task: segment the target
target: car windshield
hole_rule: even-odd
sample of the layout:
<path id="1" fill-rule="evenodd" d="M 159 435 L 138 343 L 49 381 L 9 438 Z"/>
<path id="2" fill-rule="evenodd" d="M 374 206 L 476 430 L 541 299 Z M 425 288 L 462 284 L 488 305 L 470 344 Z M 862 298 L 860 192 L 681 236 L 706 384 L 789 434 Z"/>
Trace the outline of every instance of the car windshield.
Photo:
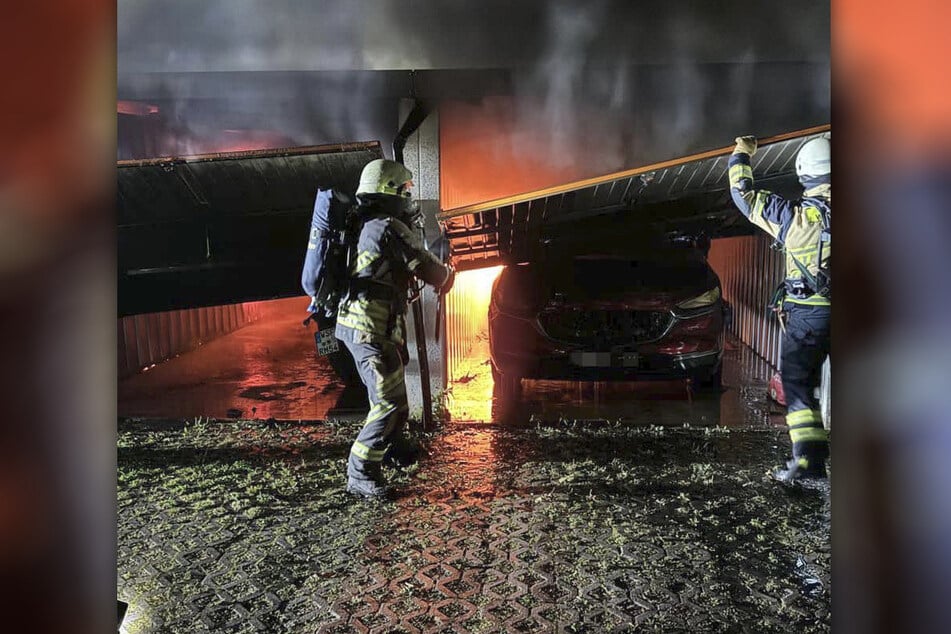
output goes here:
<path id="1" fill-rule="evenodd" d="M 591 255 L 574 257 L 571 261 L 569 277 L 573 285 L 580 287 L 593 286 L 601 289 L 612 288 L 624 288 L 629 289 L 646 288 L 659 290 L 674 289 L 696 284 L 706 278 L 707 268 L 702 258 L 692 254 L 673 250 L 656 253 L 651 256 L 628 257 Z"/>

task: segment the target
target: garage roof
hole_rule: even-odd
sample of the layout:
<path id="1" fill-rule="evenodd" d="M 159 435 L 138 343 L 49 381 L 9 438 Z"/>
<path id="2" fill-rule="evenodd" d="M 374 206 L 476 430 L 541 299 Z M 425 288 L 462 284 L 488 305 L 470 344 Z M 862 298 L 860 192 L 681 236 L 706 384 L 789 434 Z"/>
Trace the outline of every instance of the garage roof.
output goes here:
<path id="1" fill-rule="evenodd" d="M 380 142 L 368 142 L 118 162 L 118 240 L 119 314 L 128 314 L 301 295 L 299 281 L 317 186 L 355 190 L 365 163 L 383 156 Z"/>
<path id="2" fill-rule="evenodd" d="M 461 270 L 529 260 L 542 240 L 558 230 L 560 225 L 597 216 L 629 216 L 631 220 L 686 231 L 701 230 L 712 237 L 751 232 L 751 227 L 734 208 L 728 189 L 727 164 L 733 145 L 686 157 L 491 201 L 442 211 L 438 218 L 445 223 L 452 246 L 454 261 Z M 761 140 L 753 161 L 754 178 L 778 192 L 796 194 L 795 157 L 803 143 L 831 129 L 828 124 Z"/>

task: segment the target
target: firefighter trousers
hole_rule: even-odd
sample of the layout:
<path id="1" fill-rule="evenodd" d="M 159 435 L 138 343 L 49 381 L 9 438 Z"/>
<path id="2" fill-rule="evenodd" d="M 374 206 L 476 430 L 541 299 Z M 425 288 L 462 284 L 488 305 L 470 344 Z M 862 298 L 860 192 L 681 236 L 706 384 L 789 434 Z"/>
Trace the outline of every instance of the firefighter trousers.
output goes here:
<path id="1" fill-rule="evenodd" d="M 787 314 L 787 324 L 782 344 L 782 382 L 787 404 L 787 414 L 786 419 L 795 458 L 804 457 L 822 462 L 828 457 L 828 435 L 823 425 L 819 401 L 815 393 L 821 382 L 821 368 L 830 351 L 830 322 L 831 308 L 827 306 L 809 306 L 787 302 L 784 307 Z"/>
<path id="2" fill-rule="evenodd" d="M 367 390 L 370 409 L 363 427 L 352 446 L 348 461 L 348 476 L 355 479 L 379 481 L 384 453 L 390 442 L 399 435 L 408 417 L 408 404 L 403 363 L 398 346 L 391 342 L 375 343 L 344 342 L 353 357 L 360 377 Z"/>

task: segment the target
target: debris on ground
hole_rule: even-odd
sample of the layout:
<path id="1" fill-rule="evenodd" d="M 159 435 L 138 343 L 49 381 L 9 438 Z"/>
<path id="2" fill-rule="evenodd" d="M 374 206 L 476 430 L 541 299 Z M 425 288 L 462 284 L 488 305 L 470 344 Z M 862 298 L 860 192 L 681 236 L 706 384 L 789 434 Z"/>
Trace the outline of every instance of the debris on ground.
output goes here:
<path id="1" fill-rule="evenodd" d="M 744 626 L 755 632 L 830 630 L 830 548 L 828 496 L 793 496 L 760 476 L 785 451 L 783 430 L 638 427 L 619 421 L 536 421 L 527 426 L 449 423 L 433 438 L 421 463 L 387 473 L 397 492 L 394 500 L 356 502 L 344 494 L 346 457 L 359 422 L 296 423 L 199 419 L 183 426 L 123 420 L 118 435 L 118 595 L 131 606 L 125 632 L 204 631 L 276 632 L 411 631 L 442 627 L 463 631 L 602 631 L 637 628 L 646 631 L 722 631 Z"/>

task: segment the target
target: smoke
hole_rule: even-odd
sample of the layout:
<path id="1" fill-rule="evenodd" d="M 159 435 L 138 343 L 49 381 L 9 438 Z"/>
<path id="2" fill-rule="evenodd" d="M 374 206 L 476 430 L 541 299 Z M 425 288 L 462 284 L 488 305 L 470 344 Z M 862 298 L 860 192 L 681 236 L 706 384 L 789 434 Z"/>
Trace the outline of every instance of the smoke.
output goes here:
<path id="1" fill-rule="evenodd" d="M 654 138 L 662 137 L 674 147 L 689 147 L 692 140 L 700 136 L 703 130 L 710 127 L 707 121 L 708 99 L 711 88 L 700 68 L 692 59 L 691 50 L 693 42 L 703 40 L 704 28 L 692 14 L 682 14 L 668 26 L 670 39 L 674 44 L 674 62 L 669 78 L 668 85 L 673 88 L 670 98 L 670 107 L 659 110 L 654 129 Z"/>
<path id="2" fill-rule="evenodd" d="M 143 133 L 152 137 L 158 155 L 181 155 L 241 149 L 281 147 L 372 140 L 389 140 L 397 127 L 395 99 L 378 97 L 375 93 L 380 79 L 369 73 L 314 74 L 310 73 L 284 73 L 274 77 L 264 73 L 229 73 L 162 76 L 150 76 L 141 81 L 127 81 L 119 90 L 159 106 L 159 114 L 153 127 Z M 133 135 L 123 136 L 120 129 L 119 158 L 137 158 Z"/>
<path id="3" fill-rule="evenodd" d="M 270 2 L 255 0 L 204 0 L 198 3 L 187 0 L 123 0 L 117 7 L 118 38 L 117 45 L 119 74 L 166 72 L 223 72 L 283 70 L 356 70 L 362 68 L 363 35 L 368 7 L 362 1 L 316 3 L 297 0 L 277 0 Z"/>
<path id="4" fill-rule="evenodd" d="M 436 0 L 339 0 L 316 3 L 299 0 L 208 0 L 204 2 L 127 0 L 119 4 L 119 97 L 156 102 L 162 109 L 169 144 L 191 153 L 227 145 L 230 130 L 271 131 L 275 143 L 312 144 L 378 139 L 388 145 L 398 126 L 398 98 L 411 96 L 407 70 L 416 69 L 420 76 L 459 69 L 486 69 L 507 75 L 506 94 L 452 88 L 439 93 L 442 100 L 481 98 L 484 116 L 502 116 L 497 126 L 511 131 L 507 139 L 495 138 L 494 154 L 546 162 L 553 170 L 575 169 L 587 176 L 726 145 L 739 133 L 766 135 L 829 121 L 829 2 L 666 2 L 629 3 L 618 0 L 531 2 Z M 499 108 L 498 97 L 513 99 L 513 108 Z M 120 137 L 120 153 L 129 150 Z"/>
<path id="5" fill-rule="evenodd" d="M 548 4 L 543 26 L 543 43 L 528 70 L 514 73 L 519 127 L 544 143 L 524 144 L 520 150 L 547 156 L 549 165 L 558 170 L 574 163 L 579 176 L 592 176 L 730 144 L 736 134 L 749 133 L 763 136 L 829 121 L 828 60 L 820 52 L 828 50 L 828 32 L 820 29 L 823 4 L 804 5 L 798 10 L 763 2 L 760 16 L 736 14 L 727 2 L 718 7 L 691 3 L 669 6 L 657 12 L 607 0 L 582 4 L 563 0 Z M 754 32 L 742 24 L 761 23 L 769 26 Z"/>
<path id="6" fill-rule="evenodd" d="M 118 6 L 118 98 L 141 100 L 159 106 L 160 114 L 151 121 L 119 128 L 118 153 L 120 159 L 359 141 L 392 139 L 398 124 L 394 91 L 386 85 L 394 79 L 365 71 L 368 52 L 365 42 L 369 8 L 361 2 L 308 3 L 291 1 L 263 3 L 252 0 L 210 0 L 201 3 L 172 1 L 160 3 L 138 0 L 127 0 Z"/>
<path id="7" fill-rule="evenodd" d="M 550 5 L 546 27 L 547 39 L 540 58 L 528 76 L 517 81 L 517 94 L 520 100 L 520 124 L 548 131 L 550 155 L 560 162 L 568 161 L 576 144 L 580 122 L 577 115 L 582 106 L 579 102 L 586 82 L 585 64 L 590 55 L 590 48 L 599 33 L 606 3 L 602 1 L 579 4 L 561 0 Z"/>

